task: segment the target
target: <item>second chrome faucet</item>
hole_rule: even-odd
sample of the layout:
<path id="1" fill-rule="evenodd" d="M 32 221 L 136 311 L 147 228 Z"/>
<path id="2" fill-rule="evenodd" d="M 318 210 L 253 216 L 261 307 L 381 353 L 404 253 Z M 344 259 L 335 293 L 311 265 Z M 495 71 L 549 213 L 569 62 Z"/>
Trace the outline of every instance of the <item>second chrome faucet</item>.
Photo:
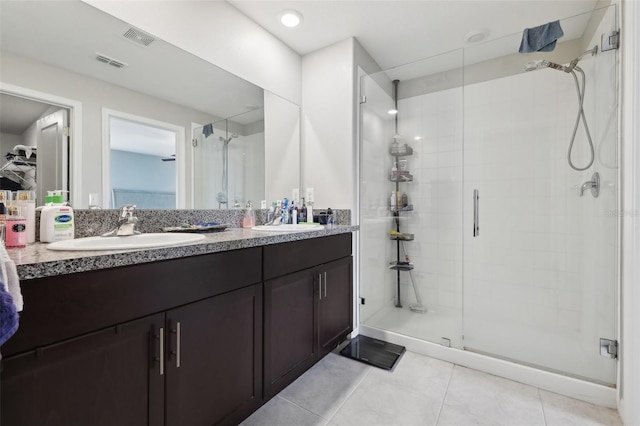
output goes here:
<path id="1" fill-rule="evenodd" d="M 115 228 L 108 232 L 102 235 L 103 237 L 122 236 L 129 236 L 139 234 L 141 233 L 135 229 L 138 219 L 134 214 L 137 205 L 129 204 L 130 205 L 125 205 L 120 208 L 120 216 Z"/>

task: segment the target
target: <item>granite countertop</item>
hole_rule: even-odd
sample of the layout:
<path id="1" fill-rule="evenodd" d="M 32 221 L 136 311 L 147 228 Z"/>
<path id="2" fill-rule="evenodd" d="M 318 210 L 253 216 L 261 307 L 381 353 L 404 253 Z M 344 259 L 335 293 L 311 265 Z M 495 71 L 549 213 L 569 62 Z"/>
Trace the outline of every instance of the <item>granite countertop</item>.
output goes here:
<path id="1" fill-rule="evenodd" d="M 254 231 L 250 229 L 230 228 L 224 231 L 204 234 L 206 239 L 193 243 L 176 246 L 148 249 L 93 251 L 54 251 L 46 249 L 46 244 L 38 243 L 31 244 L 24 248 L 7 248 L 10 257 L 16 264 L 19 277 L 23 280 L 110 268 L 219 252 L 237 249 L 261 246 L 285 242 L 295 241 L 357 231 L 359 227 L 350 225 L 335 225 L 320 231 L 292 232 L 268 232 Z"/>

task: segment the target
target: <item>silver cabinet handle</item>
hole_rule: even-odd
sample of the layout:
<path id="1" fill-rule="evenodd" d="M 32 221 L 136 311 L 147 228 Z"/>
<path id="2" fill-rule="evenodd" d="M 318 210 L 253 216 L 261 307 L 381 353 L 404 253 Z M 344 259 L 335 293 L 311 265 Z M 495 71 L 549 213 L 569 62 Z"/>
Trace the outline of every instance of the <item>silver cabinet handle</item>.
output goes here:
<path id="1" fill-rule="evenodd" d="M 176 348 L 177 352 L 176 359 L 176 367 L 179 368 L 181 364 L 181 323 L 177 321 L 177 339 Z"/>
<path id="2" fill-rule="evenodd" d="M 322 300 L 322 274 L 319 273 L 319 300 Z"/>
<path id="3" fill-rule="evenodd" d="M 181 364 L 181 324 L 180 322 L 176 322 L 176 326 L 174 330 L 174 328 L 170 328 L 171 332 L 172 333 L 176 334 L 176 347 L 175 351 L 170 351 L 171 355 L 174 355 L 176 358 L 176 368 L 179 368 Z"/>
<path id="4" fill-rule="evenodd" d="M 474 189 L 473 196 L 473 204 L 474 208 L 473 219 L 473 237 L 478 237 L 479 235 L 479 191 L 478 189 Z"/>
<path id="5" fill-rule="evenodd" d="M 325 270 L 324 275 L 324 296 L 326 299 L 327 295 L 327 274 Z"/>
<path id="6" fill-rule="evenodd" d="M 159 344 L 160 348 L 159 355 L 159 372 L 161 376 L 164 374 L 164 328 L 161 327 L 159 330 Z"/>

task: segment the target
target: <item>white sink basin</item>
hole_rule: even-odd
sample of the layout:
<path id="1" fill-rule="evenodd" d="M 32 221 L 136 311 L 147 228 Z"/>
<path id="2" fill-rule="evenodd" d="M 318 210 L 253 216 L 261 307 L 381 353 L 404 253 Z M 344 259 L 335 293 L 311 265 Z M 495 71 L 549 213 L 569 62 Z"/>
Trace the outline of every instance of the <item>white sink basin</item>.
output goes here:
<path id="1" fill-rule="evenodd" d="M 48 244 L 47 249 L 52 250 L 78 251 L 99 250 L 121 250 L 151 248 L 171 246 L 195 242 L 202 240 L 206 237 L 202 234 L 184 233 L 148 233 L 130 236 L 100 237 L 102 236 L 73 239 L 55 242 Z"/>
<path id="2" fill-rule="evenodd" d="M 255 226 L 251 229 L 256 231 L 279 232 L 294 232 L 315 231 L 319 231 L 324 229 L 323 225 L 314 224 L 316 225 L 298 224 L 295 225 L 291 224 L 284 224 L 275 226 L 269 225 L 265 225 Z"/>

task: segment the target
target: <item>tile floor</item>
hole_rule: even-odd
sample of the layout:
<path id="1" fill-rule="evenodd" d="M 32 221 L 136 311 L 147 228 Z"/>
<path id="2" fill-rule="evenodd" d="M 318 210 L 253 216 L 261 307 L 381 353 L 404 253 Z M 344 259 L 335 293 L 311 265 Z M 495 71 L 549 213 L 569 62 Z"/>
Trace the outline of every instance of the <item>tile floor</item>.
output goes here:
<path id="1" fill-rule="evenodd" d="M 562 426 L 577 425 L 623 425 L 615 410 L 597 406 L 488 374 L 407 351 L 394 371 L 390 372 L 363 364 L 331 353 L 242 423 L 246 426 L 285 426 L 326 425 L 330 426 L 381 425 L 387 426 L 414 425 L 554 425 Z"/>

